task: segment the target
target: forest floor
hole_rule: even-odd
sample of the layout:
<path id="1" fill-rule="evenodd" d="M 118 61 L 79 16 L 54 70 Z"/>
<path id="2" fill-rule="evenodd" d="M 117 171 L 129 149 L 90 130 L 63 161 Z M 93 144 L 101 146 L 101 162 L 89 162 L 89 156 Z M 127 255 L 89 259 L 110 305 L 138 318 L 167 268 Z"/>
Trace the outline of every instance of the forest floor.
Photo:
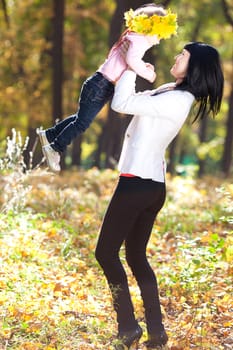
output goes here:
<path id="1" fill-rule="evenodd" d="M 116 321 L 111 302 L 111 297 L 104 276 L 94 257 L 94 251 L 102 219 L 118 178 L 117 171 L 91 169 L 87 171 L 76 171 L 54 175 L 43 169 L 32 170 L 26 174 L 16 169 L 10 172 L 3 171 L 0 175 L 0 323 L 0 350 L 82 350 L 86 349 L 105 350 L 112 350 L 116 333 Z M 168 350 L 206 349 L 211 350 L 233 349 L 233 209 L 232 205 L 233 185 L 230 181 L 210 177 L 196 180 L 186 177 L 167 177 L 167 201 L 155 223 L 148 247 L 148 257 L 157 276 L 165 325 L 169 337 Z M 130 287 L 137 318 L 144 331 L 140 344 L 142 350 L 146 336 L 143 309 L 139 291 L 126 264 Z M 125 265 L 124 252 L 122 248 L 121 257 Z"/>

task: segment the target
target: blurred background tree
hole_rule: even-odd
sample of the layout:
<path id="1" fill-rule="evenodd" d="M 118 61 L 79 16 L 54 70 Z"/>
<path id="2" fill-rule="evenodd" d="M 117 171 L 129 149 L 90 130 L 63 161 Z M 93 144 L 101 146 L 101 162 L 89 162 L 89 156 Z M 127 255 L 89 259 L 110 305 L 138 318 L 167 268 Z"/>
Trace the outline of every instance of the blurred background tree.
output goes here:
<path id="1" fill-rule="evenodd" d="M 105 58 L 109 49 L 119 36 L 123 29 L 123 13 L 130 8 L 136 8 L 146 2 L 137 0 L 77 0 L 0 0 L 0 51 L 1 55 L 0 66 L 0 118 L 1 122 L 0 137 L 0 156 L 4 149 L 7 136 L 11 134 L 11 129 L 16 128 L 25 136 L 30 135 L 29 151 L 33 151 L 35 165 L 42 158 L 40 147 L 36 147 L 36 128 L 41 126 L 45 128 L 50 126 L 57 120 L 76 112 L 80 88 L 84 80 L 95 71 Z M 200 2 L 193 0 L 160 1 L 160 3 L 178 13 L 179 27 L 178 35 L 147 52 L 145 59 L 155 65 L 158 77 L 155 86 L 172 80 L 169 72 L 174 60 L 174 56 L 180 51 L 185 43 L 193 40 L 204 41 L 218 48 L 222 58 L 225 78 L 224 99 L 221 112 L 216 119 L 206 118 L 200 123 L 192 124 L 192 114 L 178 136 L 172 143 L 168 151 L 168 168 L 171 173 L 185 174 L 190 171 L 200 175 L 209 174 L 231 176 L 233 164 L 233 44 L 232 36 L 233 20 L 233 8 L 231 0 L 207 0 Z M 75 140 L 68 148 L 63 158 L 63 168 L 75 166 L 92 167 L 115 167 L 120 153 L 124 132 L 130 120 L 130 116 L 119 116 L 107 106 L 99 114 L 85 134 Z M 142 79 L 137 80 L 137 91 L 153 87 Z"/>

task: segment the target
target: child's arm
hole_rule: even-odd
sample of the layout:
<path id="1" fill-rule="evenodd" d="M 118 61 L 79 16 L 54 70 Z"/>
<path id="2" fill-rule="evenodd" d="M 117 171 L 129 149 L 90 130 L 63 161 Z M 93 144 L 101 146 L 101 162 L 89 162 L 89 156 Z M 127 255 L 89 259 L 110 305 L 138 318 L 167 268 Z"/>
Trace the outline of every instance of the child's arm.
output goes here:
<path id="1" fill-rule="evenodd" d="M 134 34 L 133 34 L 127 38 L 128 42 L 129 42 L 129 46 L 127 51 L 125 57 L 126 62 L 131 69 L 135 71 L 138 75 L 151 82 L 154 82 L 156 76 L 153 65 L 146 63 L 142 58 L 147 50 L 151 47 L 152 47 L 152 45 L 147 39 L 145 36 Z"/>

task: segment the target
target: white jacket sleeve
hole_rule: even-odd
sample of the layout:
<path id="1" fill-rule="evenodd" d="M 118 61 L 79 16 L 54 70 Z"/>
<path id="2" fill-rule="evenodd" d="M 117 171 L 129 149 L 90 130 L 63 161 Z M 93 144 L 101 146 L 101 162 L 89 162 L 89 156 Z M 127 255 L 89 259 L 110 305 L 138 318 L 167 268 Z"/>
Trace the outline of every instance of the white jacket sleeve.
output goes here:
<path id="1" fill-rule="evenodd" d="M 149 90 L 147 94 L 137 92 L 136 94 L 135 89 L 136 73 L 131 70 L 126 70 L 116 84 L 115 87 L 115 91 L 111 105 L 112 109 L 120 113 L 128 114 L 135 115 L 133 114 L 140 115 L 144 115 L 151 114 L 155 116 L 153 105 L 154 105 L 153 101 L 154 97 L 149 94 Z"/>
<path id="2" fill-rule="evenodd" d="M 126 70 L 116 84 L 115 87 L 115 91 L 111 105 L 112 109 L 120 113 L 135 115 L 139 115 L 142 117 L 165 119 L 169 120 L 176 124 L 182 124 L 189 111 L 194 98 L 190 93 L 181 91 L 173 91 L 154 96 L 150 94 L 138 93 L 135 92 L 135 84 L 136 76 L 135 72 Z"/>

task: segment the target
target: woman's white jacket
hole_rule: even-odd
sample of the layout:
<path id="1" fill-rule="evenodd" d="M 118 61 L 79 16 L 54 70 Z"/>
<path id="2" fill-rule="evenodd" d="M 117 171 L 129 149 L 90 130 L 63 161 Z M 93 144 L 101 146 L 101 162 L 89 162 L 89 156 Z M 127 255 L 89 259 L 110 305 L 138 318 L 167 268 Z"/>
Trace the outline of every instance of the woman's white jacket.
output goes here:
<path id="1" fill-rule="evenodd" d="M 151 179 L 155 181 L 164 182 L 165 178 L 166 165 L 165 160 L 165 150 L 180 130 L 188 115 L 194 99 L 193 95 L 186 91 L 172 90 L 153 96 L 154 93 L 161 88 L 172 86 L 171 84 L 166 85 L 154 90 L 141 93 L 135 93 L 135 87 L 136 73 L 130 70 L 126 70 L 115 85 L 115 91 L 111 106 L 113 110 L 125 114 L 134 115 L 125 133 L 124 141 L 118 167 L 121 173 L 129 173 L 147 179 Z"/>

